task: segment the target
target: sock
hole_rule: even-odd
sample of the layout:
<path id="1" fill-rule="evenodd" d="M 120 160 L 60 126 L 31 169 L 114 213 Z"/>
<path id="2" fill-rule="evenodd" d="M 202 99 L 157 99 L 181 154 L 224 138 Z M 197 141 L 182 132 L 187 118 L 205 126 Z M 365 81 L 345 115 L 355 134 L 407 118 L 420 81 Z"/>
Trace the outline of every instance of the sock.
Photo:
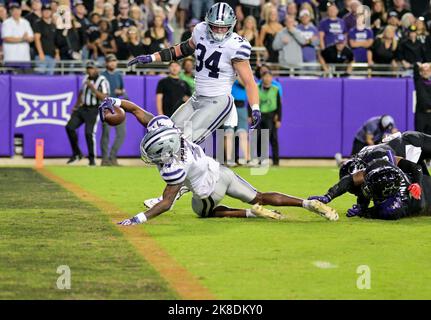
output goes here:
<path id="1" fill-rule="evenodd" d="M 312 200 L 303 200 L 302 205 L 302 207 L 308 209 L 310 206 L 310 201 Z"/>
<path id="2" fill-rule="evenodd" d="M 246 209 L 246 217 L 249 218 L 256 218 L 256 215 L 251 212 L 251 209 Z"/>

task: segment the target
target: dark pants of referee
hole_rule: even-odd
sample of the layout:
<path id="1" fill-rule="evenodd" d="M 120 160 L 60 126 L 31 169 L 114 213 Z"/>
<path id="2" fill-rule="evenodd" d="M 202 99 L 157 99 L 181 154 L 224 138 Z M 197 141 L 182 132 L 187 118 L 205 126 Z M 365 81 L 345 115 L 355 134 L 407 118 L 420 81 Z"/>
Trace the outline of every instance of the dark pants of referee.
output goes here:
<path id="1" fill-rule="evenodd" d="M 279 165 L 279 151 L 278 134 L 278 130 L 275 125 L 274 118 L 276 114 L 275 112 L 271 112 L 267 113 L 262 113 L 262 117 L 261 122 L 259 128 L 262 129 L 269 129 L 269 141 L 271 145 L 272 153 L 272 159 L 274 165 Z M 258 153 L 260 153 L 261 157 L 269 154 L 268 146 L 266 142 L 261 146 L 261 133 L 259 129 L 258 136 Z"/>
<path id="2" fill-rule="evenodd" d="M 88 152 L 88 156 L 90 163 L 94 161 L 96 152 L 95 149 L 95 137 L 98 115 L 98 107 L 92 107 L 82 106 L 72 113 L 71 117 L 69 121 L 66 126 L 66 129 L 72 149 L 74 156 L 82 156 L 81 150 L 79 149 L 78 142 L 78 137 L 76 131 L 81 125 L 85 123 L 85 137 L 87 142 Z"/>

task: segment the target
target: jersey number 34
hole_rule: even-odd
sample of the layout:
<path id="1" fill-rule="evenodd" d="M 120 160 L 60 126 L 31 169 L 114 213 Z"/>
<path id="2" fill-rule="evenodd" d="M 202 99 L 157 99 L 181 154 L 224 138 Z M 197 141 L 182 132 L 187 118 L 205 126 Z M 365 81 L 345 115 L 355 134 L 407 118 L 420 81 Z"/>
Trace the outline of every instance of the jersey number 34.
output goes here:
<path id="1" fill-rule="evenodd" d="M 199 72 L 203 69 L 204 65 L 206 67 L 205 68 L 209 70 L 209 72 L 208 76 L 212 78 L 219 78 L 219 71 L 220 73 L 219 64 L 222 53 L 218 51 L 214 51 L 209 57 L 205 59 L 205 55 L 207 50 L 205 46 L 200 43 L 198 43 L 195 49 L 201 51 L 197 55 L 197 60 L 196 71 Z"/>

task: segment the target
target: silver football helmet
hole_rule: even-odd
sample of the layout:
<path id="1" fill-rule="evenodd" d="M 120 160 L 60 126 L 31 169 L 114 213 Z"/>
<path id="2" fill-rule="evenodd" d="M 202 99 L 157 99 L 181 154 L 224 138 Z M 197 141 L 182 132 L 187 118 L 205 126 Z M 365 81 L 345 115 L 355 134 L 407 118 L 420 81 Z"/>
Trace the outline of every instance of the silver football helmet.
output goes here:
<path id="1" fill-rule="evenodd" d="M 180 149 L 181 143 L 181 137 L 180 133 L 176 128 L 166 127 L 160 127 L 147 133 L 142 140 L 140 144 L 141 159 L 145 162 L 150 163 L 159 164 L 164 163 L 170 161 L 173 157 L 177 155 Z"/>
<path id="2" fill-rule="evenodd" d="M 209 10 L 206 15 L 205 20 L 207 24 L 207 32 L 210 37 L 217 42 L 221 42 L 232 35 L 235 25 L 237 20 L 233 9 L 226 3 L 222 2 L 213 5 Z M 224 33 L 217 33 L 212 29 L 215 27 L 227 27 L 228 31 Z"/>

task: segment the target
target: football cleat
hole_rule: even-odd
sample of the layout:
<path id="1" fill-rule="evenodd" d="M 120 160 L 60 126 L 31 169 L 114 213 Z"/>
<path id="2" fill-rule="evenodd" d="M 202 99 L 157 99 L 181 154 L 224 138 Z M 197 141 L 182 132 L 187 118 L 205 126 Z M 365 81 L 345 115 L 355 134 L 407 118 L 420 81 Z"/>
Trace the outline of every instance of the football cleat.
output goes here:
<path id="1" fill-rule="evenodd" d="M 284 216 L 280 213 L 276 211 L 267 209 L 262 206 L 258 204 L 254 204 L 251 210 L 251 212 L 257 216 L 267 218 L 278 220 L 280 220 L 284 219 Z"/>
<path id="2" fill-rule="evenodd" d="M 306 207 L 309 211 L 316 213 L 325 218 L 331 221 L 335 221 L 339 219 L 338 213 L 332 208 L 328 206 L 317 200 L 309 200 L 309 202 Z"/>

